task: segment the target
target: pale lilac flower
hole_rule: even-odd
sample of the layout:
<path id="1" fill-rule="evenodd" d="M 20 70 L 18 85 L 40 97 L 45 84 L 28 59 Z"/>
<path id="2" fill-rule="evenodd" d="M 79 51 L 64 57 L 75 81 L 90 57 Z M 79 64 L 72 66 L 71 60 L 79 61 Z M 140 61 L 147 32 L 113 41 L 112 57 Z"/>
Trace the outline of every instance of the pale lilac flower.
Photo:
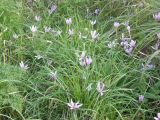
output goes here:
<path id="1" fill-rule="evenodd" d="M 16 34 L 17 33 L 13 34 L 13 37 L 15 40 L 18 39 L 18 35 Z"/>
<path id="2" fill-rule="evenodd" d="M 157 21 L 160 22 L 160 12 L 159 12 L 155 14 L 153 14 L 153 18 Z"/>
<path id="3" fill-rule="evenodd" d="M 94 13 L 97 15 L 99 15 L 100 11 L 101 10 L 97 8 Z"/>
<path id="4" fill-rule="evenodd" d="M 37 16 L 36 14 L 35 19 L 37 22 L 38 22 L 42 20 L 41 16 Z"/>
<path id="5" fill-rule="evenodd" d="M 96 88 L 100 95 L 101 96 L 105 95 L 104 94 L 104 92 L 107 92 L 103 89 L 105 89 L 105 86 L 103 82 L 98 82 L 97 84 L 97 88 Z"/>
<path id="6" fill-rule="evenodd" d="M 130 47 L 136 48 L 135 47 L 136 45 L 136 41 L 132 40 L 130 42 Z"/>
<path id="7" fill-rule="evenodd" d="M 96 30 L 92 31 L 91 32 L 91 36 L 93 40 L 97 39 L 99 35 L 99 32 L 98 34 Z"/>
<path id="8" fill-rule="evenodd" d="M 42 58 L 43 58 L 43 56 L 39 54 L 34 57 L 38 60 Z"/>
<path id="9" fill-rule="evenodd" d="M 121 25 L 120 24 L 119 22 L 114 22 L 114 27 L 117 28 Z"/>
<path id="10" fill-rule="evenodd" d="M 157 113 L 157 117 L 154 117 L 155 120 L 160 120 L 160 113 Z"/>
<path id="11" fill-rule="evenodd" d="M 87 66 L 91 65 L 92 61 L 91 57 L 87 57 L 85 54 L 85 52 L 84 50 L 81 54 L 79 59 L 81 67 L 82 66 Z"/>
<path id="12" fill-rule="evenodd" d="M 75 103 L 72 101 L 72 98 L 69 104 L 68 102 L 67 105 L 69 106 L 70 110 L 75 110 L 80 108 L 83 104 L 80 104 L 79 101 Z"/>
<path id="13" fill-rule="evenodd" d="M 49 74 L 49 75 L 52 80 L 56 80 L 57 78 L 57 71 L 53 72 L 52 70 Z"/>
<path id="14" fill-rule="evenodd" d="M 147 70 L 151 70 L 155 68 L 155 65 L 154 65 L 150 63 L 146 65 L 142 64 L 142 68 L 141 69 L 142 71 Z"/>
<path id="15" fill-rule="evenodd" d="M 92 89 L 92 87 L 93 83 L 90 83 L 87 87 L 86 89 L 89 93 Z"/>
<path id="16" fill-rule="evenodd" d="M 90 22 L 92 26 L 96 24 L 96 20 L 92 21 L 90 21 Z"/>
<path id="17" fill-rule="evenodd" d="M 87 66 L 91 65 L 92 61 L 91 57 L 86 57 L 86 61 L 85 59 L 86 63 Z"/>
<path id="18" fill-rule="evenodd" d="M 143 95 L 139 95 L 139 102 L 143 102 L 144 100 L 144 96 Z"/>
<path id="19" fill-rule="evenodd" d="M 72 23 L 72 19 L 70 18 L 66 19 L 65 20 L 67 25 L 71 25 Z"/>
<path id="20" fill-rule="evenodd" d="M 69 29 L 68 32 L 68 33 L 71 37 L 74 33 L 73 29 Z"/>
<path id="21" fill-rule="evenodd" d="M 51 31 L 51 27 L 49 27 L 45 26 L 44 29 L 46 33 Z"/>
<path id="22" fill-rule="evenodd" d="M 27 64 L 25 64 L 22 60 L 19 64 L 20 66 L 23 70 L 27 70 L 29 68 Z"/>
<path id="23" fill-rule="evenodd" d="M 51 10 L 48 10 L 49 15 L 50 15 L 54 12 L 56 11 L 57 7 L 57 5 L 53 4 L 50 9 Z"/>
<path id="24" fill-rule="evenodd" d="M 37 32 L 37 28 L 38 30 L 37 26 L 34 26 L 34 25 L 30 27 L 30 29 L 32 32 L 33 33 Z"/>

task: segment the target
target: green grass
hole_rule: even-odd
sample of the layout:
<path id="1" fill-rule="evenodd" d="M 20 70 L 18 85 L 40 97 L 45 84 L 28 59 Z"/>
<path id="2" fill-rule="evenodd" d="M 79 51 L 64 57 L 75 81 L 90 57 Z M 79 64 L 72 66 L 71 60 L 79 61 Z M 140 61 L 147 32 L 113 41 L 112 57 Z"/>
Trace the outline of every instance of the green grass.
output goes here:
<path id="1" fill-rule="evenodd" d="M 0 0 L 0 87 L 0 120 L 152 120 L 160 110 L 160 61 L 160 51 L 155 51 L 150 47 L 155 44 L 158 39 L 156 35 L 160 29 L 159 27 L 160 23 L 154 20 L 152 16 L 155 12 L 159 11 L 159 0 L 145 0 L 141 1 L 137 0 L 114 0 L 60 0 L 59 2 L 52 0 L 33 0 L 34 2 L 27 3 L 27 0 Z M 131 56 L 127 55 L 120 45 L 122 32 L 126 37 L 129 37 L 127 30 L 124 26 L 119 27 L 116 33 L 113 22 L 124 22 L 128 20 L 131 27 L 131 38 L 136 41 L 136 46 Z M 82 51 L 86 51 L 86 55 L 92 58 L 92 64 L 88 67 L 83 67 L 79 65 L 79 56 Z M 70 110 L 67 104 L 72 99 L 74 102 L 79 101 L 84 105 L 76 110 Z M 100 96 L 96 89 L 98 81 L 104 82 L 106 91 L 103 96 Z M 44 30 L 45 25 L 53 29 L 62 31 L 61 36 L 56 36 L 52 33 L 45 33 Z M 142 71 L 142 63 L 145 65 L 151 62 L 155 65 L 155 69 Z M 94 29 L 100 34 L 97 41 L 92 41 L 90 33 Z M 57 4 L 57 10 L 49 16 L 48 11 L 53 3 Z M 26 71 L 21 69 L 19 65 L 21 61 L 25 62 L 30 67 Z M 111 49 L 107 47 L 108 42 L 115 40 L 117 41 L 117 46 Z M 29 28 L 33 25 L 38 26 L 38 32 L 33 35 Z M 57 71 L 57 80 L 50 79 L 49 73 Z M 72 23 L 69 27 L 65 22 L 65 18 L 72 18 Z M 40 15 L 43 19 L 39 22 L 34 20 L 35 15 Z M 74 29 L 74 36 L 68 36 L 68 29 Z M 92 14 L 98 7 L 101 10 L 99 15 Z M 140 103 L 138 99 L 139 95 L 144 95 L 144 101 Z M 89 92 L 85 89 L 92 82 L 92 90 Z M 96 25 L 92 26 L 89 20 L 97 20 Z M 79 32 L 86 36 L 86 39 L 79 38 Z M 39 54 L 44 57 L 38 60 L 34 57 Z M 13 36 L 16 32 L 18 39 L 14 40 Z M 49 64 L 50 60 L 53 63 Z"/>

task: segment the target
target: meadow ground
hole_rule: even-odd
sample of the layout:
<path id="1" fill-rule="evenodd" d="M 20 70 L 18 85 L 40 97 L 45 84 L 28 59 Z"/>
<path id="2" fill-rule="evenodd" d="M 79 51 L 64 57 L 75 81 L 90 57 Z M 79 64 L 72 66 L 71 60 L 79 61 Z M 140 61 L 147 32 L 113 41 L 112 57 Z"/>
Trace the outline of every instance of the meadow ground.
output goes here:
<path id="1" fill-rule="evenodd" d="M 160 37 L 160 0 L 54 0 L 0 0 L 0 120 L 155 120 L 160 119 Z"/>

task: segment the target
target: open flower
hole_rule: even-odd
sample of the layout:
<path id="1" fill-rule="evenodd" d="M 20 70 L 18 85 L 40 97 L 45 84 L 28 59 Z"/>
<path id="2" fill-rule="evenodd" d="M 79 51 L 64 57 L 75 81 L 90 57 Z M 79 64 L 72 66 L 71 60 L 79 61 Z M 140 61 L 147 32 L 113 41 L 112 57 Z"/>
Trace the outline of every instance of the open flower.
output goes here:
<path id="1" fill-rule="evenodd" d="M 19 64 L 20 66 L 23 70 L 27 70 L 29 68 L 27 64 L 25 64 L 22 60 Z"/>
<path id="2" fill-rule="evenodd" d="M 90 66 L 92 62 L 92 58 L 85 55 L 85 51 L 84 50 L 81 54 L 79 59 L 81 67 L 82 66 Z"/>
<path id="3" fill-rule="evenodd" d="M 157 117 L 154 117 L 155 120 L 160 120 L 160 113 L 157 113 Z"/>
<path id="4" fill-rule="evenodd" d="M 37 16 L 36 14 L 35 19 L 37 22 L 38 22 L 42 20 L 41 16 Z"/>
<path id="5" fill-rule="evenodd" d="M 48 10 L 49 15 L 50 15 L 54 12 L 56 11 L 57 7 L 57 5 L 53 4 L 50 9 L 51 10 Z"/>
<path id="6" fill-rule="evenodd" d="M 96 30 L 93 31 L 91 31 L 91 36 L 93 40 L 96 40 L 98 38 L 99 34 L 99 32 L 98 34 Z"/>
<path id="7" fill-rule="evenodd" d="M 104 88 L 105 90 L 105 86 L 103 82 L 98 82 L 97 84 L 97 88 L 96 88 L 100 95 L 101 96 L 103 96 L 105 91 Z"/>
<path id="8" fill-rule="evenodd" d="M 96 20 L 92 21 L 90 21 L 90 22 L 92 26 L 96 24 Z"/>
<path id="9" fill-rule="evenodd" d="M 73 29 L 69 29 L 68 32 L 69 36 L 73 36 L 74 32 Z"/>
<path id="10" fill-rule="evenodd" d="M 143 95 L 139 95 L 139 102 L 143 102 L 144 100 L 144 96 Z"/>
<path id="11" fill-rule="evenodd" d="M 79 101 L 75 103 L 72 101 L 72 98 L 69 104 L 68 102 L 67 104 L 71 110 L 75 110 L 80 108 L 83 104 L 80 104 Z"/>
<path id="12" fill-rule="evenodd" d="M 155 14 L 153 14 L 153 18 L 157 21 L 160 22 L 160 12 L 159 12 Z"/>
<path id="13" fill-rule="evenodd" d="M 49 27 L 45 26 L 44 29 L 44 30 L 46 33 L 51 31 L 51 27 Z"/>
<path id="14" fill-rule="evenodd" d="M 57 78 L 57 71 L 53 72 L 53 71 L 49 73 L 49 75 L 52 80 L 56 80 Z"/>
<path id="15" fill-rule="evenodd" d="M 30 27 L 30 29 L 32 32 L 33 33 L 37 32 L 37 26 L 34 26 L 34 25 Z"/>
<path id="16" fill-rule="evenodd" d="M 72 23 L 72 19 L 70 18 L 66 19 L 65 20 L 67 25 L 71 25 Z"/>
<path id="17" fill-rule="evenodd" d="M 119 22 L 114 22 L 114 27 L 117 28 L 121 25 L 120 24 Z"/>

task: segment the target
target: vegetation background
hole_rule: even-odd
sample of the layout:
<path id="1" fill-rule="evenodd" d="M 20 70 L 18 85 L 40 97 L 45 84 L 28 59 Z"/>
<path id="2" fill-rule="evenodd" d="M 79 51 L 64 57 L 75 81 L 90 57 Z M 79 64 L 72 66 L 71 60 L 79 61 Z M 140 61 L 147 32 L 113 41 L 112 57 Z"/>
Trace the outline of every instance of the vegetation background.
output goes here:
<path id="1" fill-rule="evenodd" d="M 159 38 L 155 35 L 160 32 L 160 23 L 153 19 L 153 14 L 160 11 L 160 0 L 0 0 L 0 120 L 152 120 L 160 110 L 160 50 L 153 50 L 151 46 L 154 46 Z M 126 54 L 120 45 L 122 32 L 126 38 L 130 37 L 126 28 L 121 25 L 115 32 L 114 22 L 122 23 L 128 21 L 131 28 L 131 38 L 136 41 L 136 46 L 131 55 Z M 77 54 L 81 54 L 82 51 L 86 51 L 86 54 L 92 58 L 92 64 L 88 67 L 80 66 Z M 78 110 L 70 110 L 67 104 L 71 99 L 75 102 L 78 101 L 83 104 Z M 96 89 L 98 81 L 105 83 L 105 91 L 103 96 L 100 96 Z M 98 41 L 93 41 L 89 32 L 95 30 L 99 33 Z M 52 31 L 63 31 L 60 35 L 55 34 L 52 32 L 44 32 L 44 26 L 52 27 Z M 49 16 L 48 11 L 53 4 L 57 5 L 57 9 Z M 22 61 L 30 67 L 24 71 L 18 64 Z M 34 25 L 39 29 L 34 35 L 29 28 Z M 108 44 L 113 41 L 117 41 L 116 47 L 109 48 Z M 65 21 L 66 18 L 72 18 L 72 23 L 69 27 Z M 57 71 L 56 78 L 51 79 L 50 73 Z M 68 35 L 69 28 L 74 30 L 73 36 Z M 36 21 L 34 16 L 41 16 L 42 21 Z M 91 25 L 89 20 L 97 20 L 96 25 Z M 80 32 L 88 37 L 86 39 L 79 37 Z M 92 84 L 91 92 L 86 90 L 87 86 Z M 144 95 L 144 101 L 139 101 L 139 95 Z M 151 69 L 147 68 L 149 64 L 153 64 L 155 67 Z M 38 55 L 44 56 L 38 60 L 36 57 Z M 97 9 L 101 10 L 98 14 L 94 14 Z M 144 70 L 142 65 L 144 65 Z"/>

